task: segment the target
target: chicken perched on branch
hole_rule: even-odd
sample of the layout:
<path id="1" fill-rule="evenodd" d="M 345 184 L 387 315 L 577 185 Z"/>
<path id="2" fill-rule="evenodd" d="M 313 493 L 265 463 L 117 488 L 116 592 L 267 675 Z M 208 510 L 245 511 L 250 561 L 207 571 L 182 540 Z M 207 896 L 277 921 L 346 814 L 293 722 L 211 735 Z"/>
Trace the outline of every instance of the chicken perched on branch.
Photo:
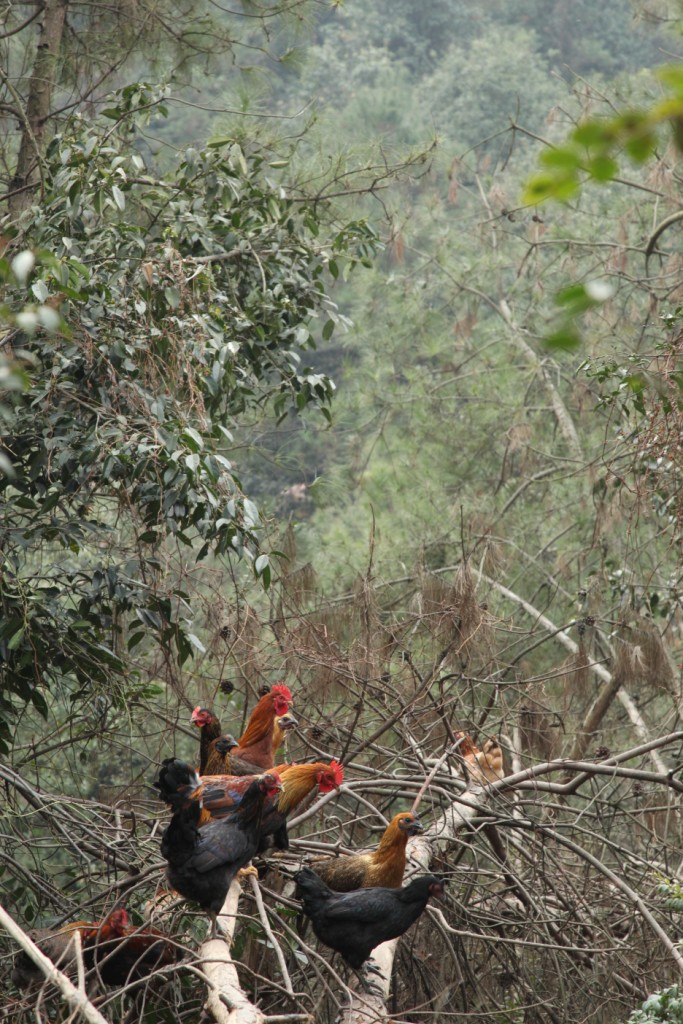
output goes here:
<path id="1" fill-rule="evenodd" d="M 355 889 L 376 886 L 398 888 L 402 883 L 406 862 L 406 848 L 409 837 L 423 833 L 424 829 L 417 815 L 410 812 L 401 812 L 395 816 L 387 827 L 376 850 L 367 853 L 344 856 L 334 859 L 316 860 L 312 861 L 312 868 L 325 883 L 336 892 L 348 892 Z"/>
<path id="2" fill-rule="evenodd" d="M 71 976 L 76 972 L 76 954 L 75 933 L 80 932 L 83 961 L 87 971 L 95 970 L 97 978 L 108 986 L 118 986 L 149 976 L 155 969 L 175 963 L 182 955 L 182 950 L 175 946 L 160 932 L 148 926 L 138 927 L 132 925 L 125 907 L 113 911 L 100 922 L 74 922 L 57 931 L 44 930 L 34 933 L 34 939 L 41 950 L 63 971 Z M 11 980 L 20 987 L 43 980 L 44 975 L 25 952 L 20 952 L 15 959 Z"/>
<path id="3" fill-rule="evenodd" d="M 221 738 L 221 727 L 217 717 L 208 709 L 197 707 L 192 711 L 191 721 L 201 729 L 200 750 L 200 772 L 209 774 L 249 775 L 255 772 L 268 770 L 274 766 L 274 740 L 281 742 L 275 728 L 275 719 L 287 715 L 292 698 L 290 690 L 284 684 L 278 683 L 258 701 L 252 712 L 247 727 L 234 748 L 226 751 L 224 743 L 219 751 L 215 749 Z M 291 715 L 286 724 L 293 729 L 298 723 Z M 226 741 L 231 741 L 232 737 L 226 737 Z"/>
<path id="4" fill-rule="evenodd" d="M 214 744 L 222 737 L 222 727 L 219 719 L 211 710 L 198 706 L 193 710 L 190 721 L 200 729 L 200 743 L 199 766 L 200 773 L 204 773 L 208 763 L 213 754 Z M 233 740 L 233 736 L 226 736 L 226 739 Z M 233 746 L 237 746 L 237 740 L 234 740 Z"/>
<path id="5" fill-rule="evenodd" d="M 359 972 L 374 948 L 381 943 L 400 936 L 420 917 L 431 896 L 441 897 L 444 891 L 444 880 L 432 875 L 423 875 L 415 878 L 402 888 L 371 887 L 343 893 L 333 892 L 318 875 L 308 868 L 304 868 L 294 875 L 305 914 L 310 918 L 315 934 L 321 942 L 340 953 L 346 962 Z"/>
<path id="6" fill-rule="evenodd" d="M 494 782 L 504 777 L 503 752 L 495 736 L 485 742 L 482 750 L 477 749 L 469 735 L 462 732 L 455 732 L 455 739 L 460 741 L 457 750 L 464 760 L 467 774 L 472 781 L 481 784 Z"/>
<path id="7" fill-rule="evenodd" d="M 262 838 L 273 835 L 273 845 L 280 850 L 289 849 L 289 839 L 287 829 L 287 817 L 317 786 L 319 793 L 324 794 L 339 789 L 343 781 L 343 766 L 334 760 L 327 764 L 321 762 L 280 766 L 277 770 L 282 780 L 283 789 L 276 806 L 265 815 L 263 825 Z M 267 845 L 262 842 L 260 849 Z"/>
<path id="8" fill-rule="evenodd" d="M 211 820 L 224 818 L 241 802 L 250 785 L 258 776 L 198 775 L 187 763 L 178 759 L 169 758 L 164 761 L 157 781 L 153 784 L 159 791 L 160 798 L 172 806 L 178 806 L 179 799 L 201 801 L 202 809 L 198 822 L 200 828 Z M 320 762 L 295 765 L 281 765 L 276 770 L 282 782 L 282 791 L 276 804 L 264 816 L 261 828 L 262 839 L 274 835 L 274 845 L 279 849 L 287 849 L 289 845 L 286 824 L 287 816 L 317 787 L 322 794 L 338 790 L 343 781 L 343 768 L 336 760 L 327 764 Z M 262 842 L 259 849 L 263 849 L 267 845 Z"/>
<path id="9" fill-rule="evenodd" d="M 170 885 L 186 898 L 197 902 L 212 917 L 212 937 L 216 936 L 216 916 L 222 907 L 229 888 L 238 871 L 247 865 L 259 847 L 263 815 L 275 805 L 282 786 L 279 776 L 273 771 L 254 778 L 250 783 L 239 804 L 233 807 L 226 817 L 208 823 L 200 829 L 199 824 L 202 811 L 202 799 L 194 799 L 193 795 L 202 784 L 195 772 L 187 788 L 181 787 L 171 801 L 174 811 L 173 818 L 162 836 L 161 851 L 168 863 L 167 876 Z"/>
<path id="10" fill-rule="evenodd" d="M 295 730 L 298 726 L 298 721 L 289 711 L 285 714 L 276 718 L 273 733 L 272 753 L 275 761 L 277 752 L 285 741 L 288 732 Z"/>

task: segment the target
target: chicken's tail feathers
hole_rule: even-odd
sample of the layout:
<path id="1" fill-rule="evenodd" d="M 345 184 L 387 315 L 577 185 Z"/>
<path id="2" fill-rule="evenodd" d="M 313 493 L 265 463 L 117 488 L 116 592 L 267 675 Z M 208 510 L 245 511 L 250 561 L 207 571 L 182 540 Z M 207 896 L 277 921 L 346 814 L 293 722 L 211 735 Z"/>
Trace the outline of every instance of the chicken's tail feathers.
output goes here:
<path id="1" fill-rule="evenodd" d="M 167 758 L 162 763 L 158 779 L 152 785 L 158 790 L 160 799 L 171 806 L 174 810 L 178 810 L 187 805 L 189 801 L 196 799 L 201 789 L 201 780 L 195 769 L 185 762 L 176 758 Z"/>

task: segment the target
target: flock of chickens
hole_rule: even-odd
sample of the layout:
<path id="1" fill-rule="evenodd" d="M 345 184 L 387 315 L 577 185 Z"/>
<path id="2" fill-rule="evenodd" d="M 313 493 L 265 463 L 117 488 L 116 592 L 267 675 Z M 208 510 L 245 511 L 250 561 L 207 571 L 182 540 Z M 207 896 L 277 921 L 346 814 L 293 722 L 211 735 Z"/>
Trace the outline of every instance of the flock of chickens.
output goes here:
<path id="1" fill-rule="evenodd" d="M 344 770 L 338 761 L 274 765 L 285 732 L 299 724 L 288 709 L 292 699 L 289 689 L 280 682 L 258 700 L 240 740 L 223 733 L 218 718 L 211 711 L 197 706 L 190 719 L 200 730 L 199 771 L 178 758 L 165 759 L 154 785 L 163 801 L 173 810 L 161 841 L 168 882 L 174 891 L 199 905 L 212 919 L 212 936 L 216 935 L 216 919 L 234 878 L 240 873 L 256 873 L 249 861 L 272 846 L 281 851 L 288 848 L 287 818 L 315 790 L 322 794 L 340 790 Z M 304 914 L 309 917 L 318 940 L 340 953 L 370 989 L 366 963 L 376 945 L 403 934 L 424 910 L 430 897 L 443 895 L 444 880 L 430 874 L 418 876 L 402 887 L 408 839 L 425 831 L 416 813 L 402 812 L 394 816 L 373 852 L 316 860 L 293 875 Z M 85 966 L 107 985 L 117 986 L 145 977 L 158 967 L 173 964 L 179 957 L 179 948 L 152 926 L 133 927 L 125 909 L 116 909 L 100 922 L 74 922 L 57 931 L 35 933 L 38 947 L 67 974 L 76 965 L 75 933 Z M 492 781 L 503 776 L 502 751 L 493 739 L 479 752 L 465 734 L 455 735 L 469 775 L 476 782 Z M 16 957 L 12 978 L 18 986 L 43 978 L 41 971 L 24 951 Z"/>

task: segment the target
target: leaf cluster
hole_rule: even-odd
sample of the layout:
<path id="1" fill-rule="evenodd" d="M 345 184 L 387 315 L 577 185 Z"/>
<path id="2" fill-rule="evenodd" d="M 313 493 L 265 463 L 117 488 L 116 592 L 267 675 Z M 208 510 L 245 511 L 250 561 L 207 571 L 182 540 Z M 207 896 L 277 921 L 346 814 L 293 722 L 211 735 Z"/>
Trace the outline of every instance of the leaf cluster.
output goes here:
<path id="1" fill-rule="evenodd" d="M 243 491 L 231 454 L 241 417 L 270 406 L 279 418 L 311 406 L 328 417 L 335 384 L 308 363 L 323 316 L 323 338 L 335 329 L 336 309 L 326 294 L 325 278 L 366 257 L 370 237 L 364 224 L 350 222 L 329 233 L 322 208 L 293 195 L 277 179 L 267 153 L 223 137 L 201 150 L 187 150 L 164 177 L 147 173 L 138 133 L 150 116 L 164 114 L 163 94 L 143 84 L 122 89 L 94 124 L 75 116 L 47 148 L 42 202 L 21 223 L 10 226 L 13 248 L 35 256 L 35 266 L 19 275 L 6 262 L 5 349 L 11 364 L 23 368 L 25 386 L 3 393 L 4 457 L 2 536 L 4 557 L 3 620 L 0 642 L 5 691 L 1 713 L 8 714 L 10 694 L 45 710 L 39 687 L 69 676 L 86 687 L 127 673 L 121 643 L 130 651 L 145 639 L 175 650 L 181 664 L 193 651 L 186 594 L 163 581 L 167 546 L 185 548 L 195 562 L 215 556 L 246 560 L 267 586 L 271 574 L 267 556 L 259 554 L 260 513 Z"/>

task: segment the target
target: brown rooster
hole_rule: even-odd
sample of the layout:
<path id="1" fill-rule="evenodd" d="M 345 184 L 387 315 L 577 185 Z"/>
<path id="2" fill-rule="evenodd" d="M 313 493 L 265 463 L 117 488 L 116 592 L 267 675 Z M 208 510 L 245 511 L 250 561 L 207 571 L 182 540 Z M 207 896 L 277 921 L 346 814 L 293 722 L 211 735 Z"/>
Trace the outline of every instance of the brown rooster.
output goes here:
<path id="1" fill-rule="evenodd" d="M 161 932 L 148 926 L 138 927 L 132 925 L 125 907 L 112 912 L 100 922 L 74 922 L 57 931 L 44 930 L 34 933 L 34 940 L 41 950 L 62 970 L 72 976 L 76 971 L 74 933 L 80 932 L 84 965 L 90 971 L 94 969 L 97 977 L 106 985 L 119 986 L 148 976 L 158 967 L 173 964 L 183 955 Z M 44 974 L 23 950 L 15 959 L 12 979 L 19 987 L 43 980 Z"/>
<path id="2" fill-rule="evenodd" d="M 194 709 L 190 720 L 202 730 L 200 744 L 200 773 L 207 774 L 247 775 L 271 769 L 274 765 L 274 755 L 275 719 L 287 715 L 292 696 L 290 691 L 283 683 L 278 683 L 258 701 L 252 712 L 247 727 L 234 749 L 230 749 L 231 737 L 225 737 L 225 743 L 221 744 L 220 723 L 211 711 L 198 707 Z M 292 727 L 298 723 L 294 719 Z M 215 749 L 220 744 L 219 751 Z"/>
<path id="3" fill-rule="evenodd" d="M 396 889 L 402 885 L 406 862 L 406 849 L 408 838 L 424 831 L 417 815 L 410 812 L 401 812 L 394 817 L 386 829 L 376 850 L 369 853 L 341 856 L 335 859 L 316 860 L 312 862 L 312 868 L 328 887 L 337 892 L 349 892 L 356 889 L 377 886 Z"/>
<path id="4" fill-rule="evenodd" d="M 469 735 L 462 732 L 456 732 L 455 737 L 460 743 L 457 750 L 464 760 L 467 774 L 472 781 L 479 784 L 491 783 L 504 778 L 503 754 L 502 750 L 495 736 L 485 742 L 482 750 L 477 749 Z"/>

